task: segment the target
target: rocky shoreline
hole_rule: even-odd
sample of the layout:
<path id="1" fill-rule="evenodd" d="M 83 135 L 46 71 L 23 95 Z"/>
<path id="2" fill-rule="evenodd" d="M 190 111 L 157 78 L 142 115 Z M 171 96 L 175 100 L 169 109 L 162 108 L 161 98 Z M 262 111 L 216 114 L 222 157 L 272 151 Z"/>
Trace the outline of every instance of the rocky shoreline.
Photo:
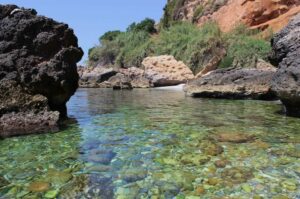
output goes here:
<path id="1" fill-rule="evenodd" d="M 260 59 L 255 61 L 255 67 L 243 68 L 236 68 L 216 69 L 216 67 L 206 67 L 195 76 L 184 63 L 176 60 L 173 56 L 162 56 L 145 58 L 142 68 L 133 67 L 125 69 L 117 69 L 101 67 L 87 68 L 79 68 L 80 80 L 80 87 L 91 88 L 105 88 L 122 89 L 145 88 L 171 86 L 186 83 L 184 90 L 189 96 L 196 97 L 214 98 L 235 99 L 276 100 L 280 99 L 285 107 L 285 111 L 288 115 L 295 116 L 300 116 L 300 109 L 298 108 L 300 103 L 299 93 L 299 70 L 298 66 L 300 62 L 297 55 L 300 55 L 300 43 L 299 39 L 300 15 L 298 15 L 291 20 L 290 24 L 275 35 L 272 40 L 273 51 L 270 60 L 272 64 Z M 217 64 L 214 61 L 213 65 Z"/>
<path id="2" fill-rule="evenodd" d="M 143 69 L 135 67 L 126 68 L 122 69 L 117 69 L 105 67 L 100 66 L 91 68 L 79 67 L 78 70 L 80 78 L 79 86 L 83 88 L 105 88 L 122 89 L 145 88 L 158 87 L 171 86 L 180 84 L 185 83 L 190 80 L 195 78 L 192 72 L 183 62 L 176 60 L 173 56 L 163 55 L 164 56 L 149 57 L 143 60 Z"/>
<path id="3" fill-rule="evenodd" d="M 197 97 L 213 98 L 238 99 L 245 99 L 268 100 L 272 100 L 276 99 L 276 95 L 271 89 L 271 85 L 270 83 L 276 71 L 274 67 L 270 66 L 269 68 L 237 68 L 219 69 L 212 72 L 200 78 L 194 80 L 190 82 L 186 85 L 184 89 L 188 96 Z"/>
<path id="4" fill-rule="evenodd" d="M 299 78 L 300 30 L 300 15 L 295 16 L 286 27 L 275 35 L 272 40 L 272 53 L 269 60 L 275 67 L 260 59 L 255 60 L 255 67 L 243 68 L 234 68 L 216 69 L 219 63 L 226 54 L 225 50 L 221 50 L 218 56 L 212 58 L 198 74 L 194 74 L 186 64 L 169 55 L 154 56 L 145 58 L 142 62 L 142 67 L 116 68 L 106 66 L 80 67 L 76 65 L 84 54 L 78 44 L 77 38 L 68 26 L 37 14 L 36 10 L 20 8 L 14 5 L 0 5 L 0 130 L 0 137 L 57 130 L 60 119 L 65 118 L 67 114 L 66 103 L 75 92 L 78 86 L 86 88 L 102 88 L 125 89 L 161 87 L 186 84 L 184 90 L 189 96 L 197 97 L 235 99 L 275 100 L 280 99 L 284 105 L 287 115 L 300 116 Z"/>

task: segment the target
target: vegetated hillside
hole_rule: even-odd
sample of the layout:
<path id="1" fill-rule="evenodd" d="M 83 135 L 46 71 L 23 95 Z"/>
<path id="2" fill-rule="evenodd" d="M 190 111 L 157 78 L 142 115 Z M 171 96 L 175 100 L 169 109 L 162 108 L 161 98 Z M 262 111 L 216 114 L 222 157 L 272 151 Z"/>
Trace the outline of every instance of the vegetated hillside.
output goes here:
<path id="1" fill-rule="evenodd" d="M 164 16 L 162 20 L 162 25 L 166 27 L 170 26 L 175 21 L 189 21 L 199 25 L 201 25 L 209 20 L 213 20 L 217 22 L 221 29 L 221 30 L 226 32 L 230 31 L 238 24 L 242 23 L 252 28 L 264 30 L 267 29 L 271 29 L 275 32 L 277 32 L 285 26 L 293 16 L 300 12 L 300 0 L 169 0 L 165 8 Z"/>
<path id="2" fill-rule="evenodd" d="M 269 41 L 259 38 L 256 31 L 249 30 L 242 25 L 237 25 L 230 33 L 223 33 L 220 29 L 217 23 L 210 21 L 199 27 L 189 22 L 177 22 L 168 27 L 164 27 L 156 32 L 154 20 L 147 19 L 137 24 L 133 24 L 128 27 L 127 31 L 123 32 L 117 31 L 111 31 L 106 33 L 100 37 L 100 44 L 89 50 L 89 66 L 109 66 L 127 68 L 134 66 L 141 67 L 143 59 L 149 56 L 164 55 L 173 55 L 177 60 L 181 60 L 189 66 L 195 74 L 202 70 L 206 66 L 217 60 L 216 64 L 220 67 L 239 66 L 254 66 L 257 59 L 266 59 L 270 49 L 270 45 Z"/>
<path id="3" fill-rule="evenodd" d="M 258 58 L 265 59 L 270 49 L 269 39 L 273 33 L 277 32 L 286 25 L 293 16 L 300 12 L 300 0 L 186 0 L 168 0 L 164 10 L 164 14 L 159 24 L 156 26 L 154 21 L 150 19 L 146 19 L 139 23 L 130 25 L 125 32 L 116 31 L 108 32 L 101 37 L 99 45 L 91 49 L 89 53 L 89 66 L 110 66 L 127 68 L 132 66 L 141 67 L 141 63 L 145 57 L 166 54 L 173 55 L 177 60 L 181 60 L 190 67 L 195 74 L 208 66 L 217 65 L 218 67 L 241 66 L 254 66 Z"/>

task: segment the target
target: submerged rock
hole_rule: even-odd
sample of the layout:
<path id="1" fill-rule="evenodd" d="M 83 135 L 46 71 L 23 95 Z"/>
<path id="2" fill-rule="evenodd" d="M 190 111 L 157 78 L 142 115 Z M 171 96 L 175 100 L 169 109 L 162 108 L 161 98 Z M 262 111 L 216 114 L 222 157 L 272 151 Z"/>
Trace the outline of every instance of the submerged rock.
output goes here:
<path id="1" fill-rule="evenodd" d="M 88 160 L 92 162 L 104 164 L 106 165 L 111 163 L 111 161 L 116 155 L 117 154 L 112 151 L 102 150 L 92 150 L 89 155 Z"/>
<path id="2" fill-rule="evenodd" d="M 123 199 L 134 198 L 138 198 L 137 196 L 139 192 L 140 188 L 137 184 L 133 183 L 123 187 L 119 187 L 116 191 L 115 198 L 118 199 Z"/>
<path id="3" fill-rule="evenodd" d="M 271 90 L 271 80 L 275 72 L 274 68 L 261 69 L 255 68 L 230 68 L 226 69 L 219 69 L 212 72 L 195 80 L 188 82 L 184 89 L 187 95 L 194 97 L 222 98 L 235 99 L 253 99 L 266 100 L 275 99 L 275 95 Z"/>
<path id="4" fill-rule="evenodd" d="M 50 182 L 55 185 L 62 185 L 66 183 L 71 180 L 73 176 L 72 175 L 71 173 L 63 171 L 51 170 L 49 170 L 46 176 L 46 181 Z"/>
<path id="5" fill-rule="evenodd" d="M 76 90 L 78 86 L 78 76 L 76 64 L 81 58 L 83 54 L 82 50 L 78 46 L 77 39 L 72 30 L 65 24 L 59 23 L 51 19 L 42 16 L 38 16 L 35 10 L 20 8 L 14 5 L 0 5 L 0 106 L 0 136 L 10 136 L 18 134 L 41 132 L 42 129 L 47 131 L 57 125 L 58 119 L 66 116 L 66 103 Z"/>
<path id="6" fill-rule="evenodd" d="M 226 165 L 230 164 L 230 161 L 229 161 L 225 159 L 221 159 L 223 160 L 218 160 L 214 162 L 214 165 L 218 168 L 225 168 L 226 166 Z"/>
<path id="7" fill-rule="evenodd" d="M 218 144 L 211 142 L 207 140 L 207 141 L 201 143 L 200 146 L 201 149 L 206 155 L 215 156 L 222 154 L 224 151 L 223 147 Z"/>
<path id="8" fill-rule="evenodd" d="M 277 34 L 276 34 L 272 40 L 272 44 L 273 52 L 270 58 L 274 65 L 277 65 L 279 68 L 275 74 L 272 80 L 272 89 L 277 95 L 284 105 L 287 115 L 300 116 L 300 56 L 299 58 L 300 50 L 300 13 L 289 23 L 290 24 Z"/>
<path id="9" fill-rule="evenodd" d="M 211 137 L 214 139 L 220 142 L 224 142 L 241 143 L 250 142 L 254 140 L 256 138 L 252 135 L 250 135 L 239 133 L 220 133 L 213 136 Z"/>
<path id="10" fill-rule="evenodd" d="M 202 165 L 210 161 L 210 157 L 204 155 L 196 154 L 186 154 L 181 157 L 181 161 L 183 164 L 187 164 Z"/>
<path id="11" fill-rule="evenodd" d="M 148 170 L 143 169 L 131 168 L 126 170 L 121 174 L 121 178 L 125 181 L 129 183 L 135 182 L 140 180 L 144 180 L 142 179 L 146 178 L 148 172 L 146 171 Z"/>
<path id="12" fill-rule="evenodd" d="M 78 175 L 80 176 L 75 176 L 72 180 L 61 188 L 59 196 L 61 198 L 78 198 L 81 194 L 85 193 L 84 192 L 88 187 L 87 188 L 88 182 L 88 176 L 86 175 Z"/>
<path id="13" fill-rule="evenodd" d="M 50 186 L 51 185 L 47 182 L 33 182 L 29 185 L 28 189 L 29 191 L 34 192 L 44 192 L 48 190 L 49 190 Z"/>
<path id="14" fill-rule="evenodd" d="M 254 177 L 253 173 L 251 170 L 251 169 L 244 167 L 232 167 L 234 168 L 230 168 L 226 169 L 221 173 L 222 179 L 230 183 L 237 184 L 243 183 L 248 181 L 250 179 Z"/>

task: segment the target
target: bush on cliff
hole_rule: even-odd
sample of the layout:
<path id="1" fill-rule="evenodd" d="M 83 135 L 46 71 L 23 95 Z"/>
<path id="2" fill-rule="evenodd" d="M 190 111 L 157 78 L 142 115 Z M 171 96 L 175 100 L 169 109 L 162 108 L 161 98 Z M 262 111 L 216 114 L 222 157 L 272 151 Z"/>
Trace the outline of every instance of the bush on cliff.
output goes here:
<path id="1" fill-rule="evenodd" d="M 192 24 L 190 23 L 181 23 L 173 26 L 168 29 L 162 30 L 158 38 L 155 40 L 153 49 L 155 55 L 161 55 L 166 54 L 173 55 L 177 60 L 181 60 L 189 66 L 194 73 L 198 72 L 201 65 L 205 62 L 206 58 L 218 46 L 222 44 L 222 35 L 220 30 L 216 23 L 210 23 L 206 24 L 200 29 Z"/>
<path id="2" fill-rule="evenodd" d="M 150 42 L 150 34 L 143 30 L 139 31 L 138 29 L 134 28 L 132 29 L 128 28 L 128 31 L 124 32 L 115 31 L 106 33 L 100 37 L 100 45 L 94 47 L 89 50 L 89 65 L 93 66 L 100 65 L 110 65 L 120 67 L 128 67 L 133 66 L 140 67 L 143 59 L 148 56 L 148 50 Z M 150 28 L 148 27 L 144 27 L 145 29 Z"/>
<path id="3" fill-rule="evenodd" d="M 171 26 L 175 23 L 176 23 L 177 16 L 180 9 L 184 4 L 185 0 L 171 0 L 173 1 L 168 1 L 167 5 L 164 8 L 164 15 L 160 23 L 160 27 L 161 29 L 170 27 Z"/>
<path id="4" fill-rule="evenodd" d="M 99 42 L 101 43 L 102 42 L 108 41 L 112 41 L 116 39 L 122 32 L 118 30 L 116 31 L 109 31 L 107 32 L 99 38 Z"/>
<path id="5" fill-rule="evenodd" d="M 145 19 L 139 23 L 133 23 L 127 28 L 127 32 L 131 32 L 136 31 L 134 32 L 144 31 L 151 34 L 156 33 L 157 31 L 155 27 L 155 21 L 153 19 L 147 18 Z"/>
<path id="6" fill-rule="evenodd" d="M 257 59 L 262 59 L 267 60 L 268 55 L 271 50 L 270 42 L 258 37 L 259 31 L 253 30 L 249 30 L 245 25 L 239 25 L 232 32 L 223 35 L 227 51 L 227 55 L 224 58 L 220 65 L 220 67 L 224 68 L 232 66 L 237 67 L 254 67 L 256 63 Z"/>
<path id="7" fill-rule="evenodd" d="M 140 67 L 142 62 L 144 58 L 148 56 L 149 52 L 149 47 L 151 46 L 150 41 L 150 36 L 148 32 L 142 31 L 135 32 L 129 31 L 131 32 L 126 32 L 120 35 L 116 40 L 119 44 L 120 48 L 118 55 L 117 55 L 115 64 L 119 67 L 129 67 L 133 66 Z"/>

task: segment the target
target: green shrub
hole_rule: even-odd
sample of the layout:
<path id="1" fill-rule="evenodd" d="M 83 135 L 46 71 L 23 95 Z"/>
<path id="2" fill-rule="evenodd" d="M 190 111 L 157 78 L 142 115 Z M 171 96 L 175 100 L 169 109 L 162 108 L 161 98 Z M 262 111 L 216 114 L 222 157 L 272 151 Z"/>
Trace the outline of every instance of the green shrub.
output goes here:
<path id="1" fill-rule="evenodd" d="M 171 24 L 172 26 L 174 22 L 178 21 L 178 15 L 180 8 L 184 5 L 185 1 L 186 0 L 173 0 L 169 2 L 168 2 L 166 6 L 164 8 L 164 15 L 160 23 L 160 28 L 162 29 L 171 27 Z"/>
<path id="2" fill-rule="evenodd" d="M 134 31 L 138 31 L 136 32 L 142 31 L 147 32 L 151 34 L 156 33 L 155 22 L 153 19 L 147 18 L 145 19 L 139 23 L 133 23 L 127 28 L 127 32 Z"/>
<path id="3" fill-rule="evenodd" d="M 112 41 L 116 39 L 121 33 L 121 31 L 117 31 L 119 30 L 115 31 L 109 31 L 107 32 L 99 38 L 99 41 L 100 43 L 104 41 Z"/>
<path id="4" fill-rule="evenodd" d="M 150 46 L 150 37 L 149 33 L 142 31 L 138 32 L 127 32 L 121 35 L 117 39 L 117 41 L 121 47 L 118 55 L 116 58 L 116 65 L 120 67 L 128 67 L 133 66 L 140 67 L 142 62 L 144 58 L 148 56 L 148 49 Z"/>
<path id="5" fill-rule="evenodd" d="M 204 10 L 204 6 L 203 5 L 199 5 L 194 12 L 193 18 L 193 22 L 194 22 L 203 15 Z"/>
<path id="6" fill-rule="evenodd" d="M 240 67 L 253 67 L 257 59 L 262 59 L 267 60 L 268 55 L 271 50 L 270 42 L 260 38 L 257 36 L 259 32 L 256 30 L 251 30 L 247 28 L 247 27 L 243 25 L 238 25 L 233 31 L 229 33 L 224 36 L 226 41 L 227 49 L 227 54 L 220 65 L 220 67 L 227 67 L 231 66 Z"/>
<path id="7" fill-rule="evenodd" d="M 89 65 L 91 65 L 91 66 L 99 64 L 104 65 L 114 65 L 115 61 L 116 58 L 119 53 L 120 49 L 120 45 L 116 42 L 112 41 L 108 41 L 106 42 L 102 42 L 104 43 L 100 46 L 95 47 L 90 50 L 89 57 Z"/>
<path id="8" fill-rule="evenodd" d="M 157 55 L 173 55 L 176 59 L 184 62 L 196 74 L 215 56 L 220 54 L 225 48 L 227 53 L 219 65 L 219 67 L 228 67 L 232 66 L 247 67 L 253 66 L 258 58 L 266 59 L 271 49 L 269 42 L 257 37 L 257 31 L 250 30 L 241 25 L 236 27 L 231 33 L 222 33 L 215 22 L 210 22 L 204 25 L 200 28 L 188 22 L 178 22 L 170 27 L 162 29 L 158 35 L 149 35 L 148 22 L 143 23 L 135 24 L 129 27 L 127 32 L 121 32 L 115 31 L 106 33 L 102 37 L 100 45 L 89 50 L 89 62 L 93 65 L 99 64 L 106 65 L 113 65 L 117 67 L 123 67 L 127 68 L 132 66 L 141 67 L 143 59 L 148 56 Z"/>
<path id="9" fill-rule="evenodd" d="M 209 57 L 209 52 L 213 52 L 216 47 L 221 43 L 222 39 L 220 30 L 216 24 L 211 22 L 205 25 L 200 29 L 194 25 L 189 23 L 183 23 L 176 25 L 174 25 L 168 29 L 164 29 L 160 34 L 159 38 L 155 41 L 154 52 L 156 55 L 169 54 L 174 56 L 175 58 L 184 62 L 191 68 L 194 73 L 198 72 Z"/>

